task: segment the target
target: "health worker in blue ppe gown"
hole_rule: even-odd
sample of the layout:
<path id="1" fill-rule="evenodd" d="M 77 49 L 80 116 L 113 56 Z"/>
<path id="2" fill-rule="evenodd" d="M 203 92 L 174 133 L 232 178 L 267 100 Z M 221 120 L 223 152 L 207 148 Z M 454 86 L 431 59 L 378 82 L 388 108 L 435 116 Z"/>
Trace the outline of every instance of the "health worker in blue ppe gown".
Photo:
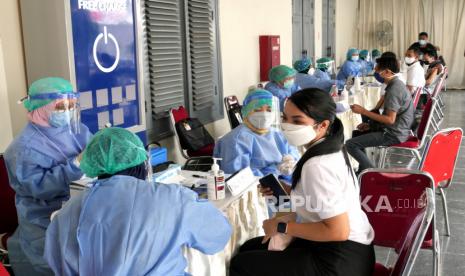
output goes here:
<path id="1" fill-rule="evenodd" d="M 279 99 L 280 105 L 280 110 L 283 110 L 285 100 L 293 94 L 301 89 L 295 82 L 296 73 L 297 73 L 294 69 L 289 67 L 285 65 L 281 65 L 274 67 L 270 70 L 269 75 L 270 82 L 266 83 L 265 90 L 270 92 Z"/>
<path id="2" fill-rule="evenodd" d="M 364 49 L 359 52 L 359 60 L 361 67 L 361 74 L 362 76 L 366 76 L 371 73 L 374 69 L 373 63 L 370 59 L 369 55 L 369 51 L 365 49 Z"/>
<path id="3" fill-rule="evenodd" d="M 309 75 L 308 72 L 310 68 L 311 63 L 310 59 L 306 58 L 302 58 L 294 63 L 294 68 L 297 72 L 296 77 L 296 84 L 303 89 L 310 88 L 317 88 L 321 90 L 325 91 L 329 93 L 334 85 L 337 85 L 338 88 L 342 89 L 344 85 L 343 81 L 330 80 L 317 78 L 313 75 Z"/>
<path id="4" fill-rule="evenodd" d="M 373 71 L 376 66 L 376 59 L 380 57 L 381 57 L 382 54 L 380 50 L 376 49 L 373 49 L 371 52 L 371 61 L 373 65 Z"/>
<path id="5" fill-rule="evenodd" d="M 28 111 L 29 122 L 7 149 L 4 155 L 10 183 L 16 194 L 16 205 L 19 225 L 12 237 L 8 241 L 9 257 L 15 275 L 52 275 L 52 272 L 43 258 L 45 232 L 50 222 L 50 217 L 53 212 L 61 208 L 63 202 L 69 199 L 70 193 L 70 183 L 81 178 L 83 174 L 78 166 L 78 159 L 92 135 L 87 127 L 80 123 L 77 96 L 69 82 L 60 78 L 43 78 L 31 84 L 28 93 L 28 97 L 22 102 Z"/>
<path id="6" fill-rule="evenodd" d="M 316 66 L 315 71 L 313 75 L 318 78 L 326 80 L 331 80 L 330 72 L 333 64 L 334 64 L 332 59 L 327 57 L 325 57 L 318 59 L 316 62 Z"/>
<path id="7" fill-rule="evenodd" d="M 360 76 L 361 74 L 361 66 L 359 62 L 359 51 L 355 48 L 350 48 L 347 53 L 346 58 L 346 60 L 342 66 L 336 77 L 338 80 L 345 81 L 351 76 L 353 77 L 356 76 Z"/>
<path id="8" fill-rule="evenodd" d="M 169 185 L 153 183 L 148 181 L 147 155 L 142 142 L 136 135 L 123 128 L 106 128 L 97 132 L 83 153 L 81 168 L 86 175 L 97 178 L 88 189 L 70 199 L 53 219 L 46 233 L 45 258 L 56 275 L 188 275 L 185 271 L 187 264 L 182 251 L 185 246 L 196 249 L 205 254 L 214 254 L 224 249 L 230 238 L 232 231 L 230 224 L 220 211 L 210 201 L 199 199 L 196 193 L 180 185 Z"/>
<path id="9" fill-rule="evenodd" d="M 269 91 L 258 89 L 250 92 L 244 100 L 242 110 L 242 115 L 244 119 L 244 123 L 231 131 L 219 140 L 215 146 L 214 152 L 214 156 L 222 159 L 220 166 L 225 173 L 230 174 L 250 166 L 255 176 L 265 176 L 269 174 L 273 174 L 290 182 L 293 168 L 299 157 L 297 149 L 289 144 L 281 131 L 271 126 L 276 118 L 277 108 L 273 103 L 273 96 Z"/>

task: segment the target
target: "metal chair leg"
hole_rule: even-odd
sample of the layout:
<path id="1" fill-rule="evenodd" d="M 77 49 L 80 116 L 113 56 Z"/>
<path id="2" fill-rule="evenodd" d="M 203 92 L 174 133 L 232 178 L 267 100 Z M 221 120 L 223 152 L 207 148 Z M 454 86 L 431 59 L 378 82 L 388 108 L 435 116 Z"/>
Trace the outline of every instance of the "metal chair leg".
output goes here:
<path id="1" fill-rule="evenodd" d="M 433 234 L 435 238 L 433 240 L 433 275 L 436 276 L 441 275 L 441 259 L 442 257 L 440 244 L 439 233 L 436 229 Z"/>
<path id="2" fill-rule="evenodd" d="M 446 235 L 449 236 L 450 236 L 450 228 L 448 212 L 447 203 L 445 192 L 443 188 L 439 188 L 440 193 L 442 198 L 442 202 L 443 208 L 446 227 Z"/>
<path id="3" fill-rule="evenodd" d="M 439 104 L 440 107 L 442 108 L 446 107 L 445 106 L 442 95 L 441 96 L 441 92 L 438 96 Z"/>
<path id="4" fill-rule="evenodd" d="M 421 161 L 421 156 L 418 150 L 414 149 L 416 150 L 413 150 L 414 154 L 418 161 Z"/>
<path id="5" fill-rule="evenodd" d="M 387 153 L 387 149 L 389 148 L 385 147 L 381 147 L 380 150 L 378 165 L 379 168 L 384 168 L 385 164 L 385 160 Z"/>

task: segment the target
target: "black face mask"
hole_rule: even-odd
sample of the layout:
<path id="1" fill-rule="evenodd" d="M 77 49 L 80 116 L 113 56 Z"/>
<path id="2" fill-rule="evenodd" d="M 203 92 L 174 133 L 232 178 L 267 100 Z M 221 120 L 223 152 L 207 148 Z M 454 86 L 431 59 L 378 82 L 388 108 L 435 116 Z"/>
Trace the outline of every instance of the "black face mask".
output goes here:
<path id="1" fill-rule="evenodd" d="M 425 65 L 429 65 L 431 63 L 429 61 L 425 60 L 423 62 Z"/>

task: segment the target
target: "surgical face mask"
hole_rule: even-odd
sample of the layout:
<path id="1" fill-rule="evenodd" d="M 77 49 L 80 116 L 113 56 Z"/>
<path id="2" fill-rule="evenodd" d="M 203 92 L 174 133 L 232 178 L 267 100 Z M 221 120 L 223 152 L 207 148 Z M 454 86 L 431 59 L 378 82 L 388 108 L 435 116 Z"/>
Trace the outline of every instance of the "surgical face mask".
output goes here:
<path id="1" fill-rule="evenodd" d="M 314 131 L 314 126 L 308 125 L 298 125 L 286 123 L 282 123 L 281 126 L 284 135 L 290 144 L 296 146 L 301 146 L 306 145 L 313 141 L 316 137 L 317 135 L 315 129 Z"/>
<path id="2" fill-rule="evenodd" d="M 274 119 L 273 113 L 271 112 L 255 112 L 248 116 L 247 119 L 255 128 L 260 129 L 269 129 L 273 123 Z"/>
<path id="3" fill-rule="evenodd" d="M 375 72 L 374 75 L 375 78 L 378 82 L 383 83 L 385 82 L 385 79 L 379 74 L 381 73 Z"/>
<path id="4" fill-rule="evenodd" d="M 405 57 L 404 59 L 407 65 L 413 64 L 416 60 L 414 57 Z"/>
<path id="5" fill-rule="evenodd" d="M 290 79 L 290 80 L 285 81 L 283 85 L 284 88 L 286 89 L 290 89 L 294 84 L 294 79 Z"/>
<path id="6" fill-rule="evenodd" d="M 352 56 L 351 59 L 353 61 L 358 61 L 359 60 L 359 56 Z"/>
<path id="7" fill-rule="evenodd" d="M 425 40 L 420 39 L 419 42 L 420 45 L 423 46 L 427 44 L 427 41 Z"/>
<path id="8" fill-rule="evenodd" d="M 54 127 L 61 127 L 69 125 L 71 121 L 73 116 L 71 112 L 69 111 L 60 111 L 62 112 L 57 111 L 53 111 L 50 116 L 49 120 L 49 124 Z"/>

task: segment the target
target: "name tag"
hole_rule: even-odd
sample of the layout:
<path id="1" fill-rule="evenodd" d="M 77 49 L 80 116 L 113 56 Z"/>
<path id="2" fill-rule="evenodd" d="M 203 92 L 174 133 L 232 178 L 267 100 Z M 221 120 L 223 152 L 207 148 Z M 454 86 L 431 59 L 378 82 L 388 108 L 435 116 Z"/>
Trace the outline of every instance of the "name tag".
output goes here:
<path id="1" fill-rule="evenodd" d="M 234 174 L 226 180 L 226 184 L 228 187 L 230 191 L 233 196 L 237 196 L 238 195 L 247 189 L 256 182 L 258 183 L 256 178 L 253 174 L 252 170 L 248 167 L 244 169 L 243 169 L 235 174 Z"/>

